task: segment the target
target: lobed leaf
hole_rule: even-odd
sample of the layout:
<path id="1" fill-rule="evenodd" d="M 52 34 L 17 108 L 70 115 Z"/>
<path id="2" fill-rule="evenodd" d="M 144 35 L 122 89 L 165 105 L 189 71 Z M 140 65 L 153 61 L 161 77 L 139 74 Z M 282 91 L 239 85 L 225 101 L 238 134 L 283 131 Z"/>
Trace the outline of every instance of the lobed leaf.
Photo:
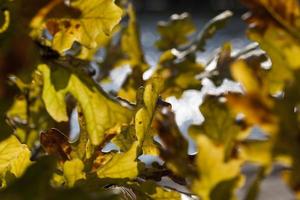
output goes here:
<path id="1" fill-rule="evenodd" d="M 204 200 L 209 200 L 212 193 L 219 183 L 230 180 L 236 178 L 240 176 L 240 168 L 242 163 L 241 160 L 235 159 L 230 160 L 225 162 L 225 149 L 223 145 L 218 145 L 214 144 L 212 140 L 211 140 L 206 136 L 202 135 L 198 135 L 195 139 L 198 147 L 198 153 L 196 157 L 196 164 L 199 174 L 199 178 L 194 180 L 192 184 L 192 191 L 198 195 Z M 233 199 L 232 192 L 229 192 L 230 196 L 226 197 L 228 199 Z M 236 187 L 229 187 L 230 190 Z M 235 184 L 236 179 L 232 184 Z"/>
<path id="2" fill-rule="evenodd" d="M 93 81 L 86 82 L 79 78 L 81 75 L 71 73 L 61 68 L 58 68 L 54 70 L 50 69 L 47 65 L 39 65 L 39 71 L 43 74 L 44 80 L 44 90 L 49 89 L 53 92 L 44 92 L 43 97 L 47 111 L 56 120 L 61 121 L 60 115 L 66 117 L 66 103 L 64 99 L 56 97 L 65 97 L 69 92 L 76 99 L 83 110 L 83 115 L 87 123 L 86 125 L 90 140 L 93 145 L 99 145 L 104 140 L 106 131 L 113 127 L 127 123 L 131 120 L 132 113 L 130 109 L 122 106 L 117 102 L 108 97 Z M 48 99 L 52 99 L 55 98 L 52 102 Z"/>
<path id="3" fill-rule="evenodd" d="M 273 94 L 280 91 L 284 88 L 285 84 L 294 80 L 293 71 L 299 69 L 300 65 L 300 61 L 296 56 L 300 50 L 300 45 L 299 41 L 300 35 L 299 23 L 300 15 L 299 3 L 297 0 L 279 1 L 273 1 L 259 0 L 251 1 L 243 0 L 251 8 L 251 14 L 246 20 L 251 26 L 248 32 L 249 38 L 259 43 L 262 49 L 266 51 L 272 62 L 272 66 L 269 73 L 266 76 L 270 83 L 270 92 Z"/>
<path id="4" fill-rule="evenodd" d="M 66 161 L 63 166 L 64 177 L 68 186 L 69 187 L 73 187 L 78 180 L 86 179 L 86 175 L 84 172 L 84 163 L 79 159 L 72 159 L 74 160 Z"/>
<path id="5" fill-rule="evenodd" d="M 153 181 L 147 181 L 143 183 L 142 183 L 140 187 L 142 192 L 147 195 L 153 200 L 162 200 L 166 199 L 171 200 L 180 200 L 181 198 L 181 194 L 178 192 L 174 190 L 167 189 L 161 186 L 160 186 Z"/>
<path id="6" fill-rule="evenodd" d="M 218 15 L 208 22 L 198 36 L 196 41 L 195 42 L 198 50 L 203 51 L 206 44 L 206 41 L 212 37 L 217 31 L 225 26 L 228 21 L 233 15 L 234 14 L 230 11 L 224 11 L 224 12 Z"/>
<path id="7" fill-rule="evenodd" d="M 1 199 L 6 200 L 31 199 L 31 200 L 50 199 L 64 199 L 69 198 L 77 200 L 84 199 L 90 200 L 97 199 L 115 199 L 116 195 L 112 193 L 99 188 L 97 192 L 89 193 L 78 187 L 69 189 L 54 189 L 50 184 L 50 180 L 56 168 L 57 164 L 53 157 L 43 157 L 36 162 L 31 166 L 28 169 L 24 175 L 4 190 L 0 191 Z M 32 183 L 35 183 L 34 187 L 33 188 Z"/>
<path id="8" fill-rule="evenodd" d="M 164 21 L 159 22 L 157 28 L 160 35 L 160 40 L 156 41 L 156 45 L 159 50 L 164 51 L 174 48 L 178 48 L 188 43 L 189 42 L 188 37 L 189 36 L 196 31 L 196 28 L 192 21 L 191 16 L 187 13 L 183 13 L 179 15 L 175 14 L 171 16 L 169 21 L 164 22 Z"/>
<path id="9" fill-rule="evenodd" d="M 233 112 L 237 114 L 241 113 L 245 115 L 245 120 L 247 125 L 252 126 L 259 125 L 267 134 L 271 135 L 276 133 L 277 129 L 277 117 L 273 114 L 274 104 L 274 100 L 269 94 L 269 87 L 268 80 L 264 79 L 264 74 L 267 72 L 261 68 L 261 62 L 254 57 L 256 56 L 248 58 L 251 60 L 238 60 L 234 62 L 231 66 L 231 73 L 234 80 L 241 82 L 245 92 L 244 94 L 230 94 L 226 95 L 229 105 Z"/>
<path id="10" fill-rule="evenodd" d="M 231 157 L 235 147 L 234 146 L 236 140 L 241 132 L 241 129 L 236 122 L 236 118 L 234 113 L 228 107 L 225 102 L 221 100 L 226 101 L 225 98 L 212 96 L 207 96 L 204 101 L 204 102 L 200 107 L 200 111 L 204 118 L 204 122 L 200 125 L 194 125 L 189 128 L 189 133 L 194 136 L 200 134 L 204 135 L 210 139 L 216 144 L 223 145 L 225 150 L 225 159 L 229 159 Z"/>
<path id="11" fill-rule="evenodd" d="M 145 59 L 143 51 L 141 42 L 139 29 L 138 22 L 135 11 L 132 5 L 130 3 L 127 10 L 129 19 L 127 23 L 119 32 L 119 37 L 116 43 L 114 38 L 112 38 L 106 47 L 106 54 L 104 58 L 103 62 L 100 63 L 100 69 L 102 73 L 100 74 L 98 79 L 105 81 L 109 75 L 109 74 L 114 68 L 128 66 L 132 69 L 131 73 L 127 76 L 124 82 L 122 83 L 121 88 L 118 92 L 119 96 L 129 101 L 134 102 L 136 97 L 136 91 L 143 83 L 143 74 L 149 67 Z"/>
<path id="12" fill-rule="evenodd" d="M 119 146 L 122 151 L 127 151 L 134 142 L 137 141 L 142 149 L 144 154 L 152 154 L 157 155 L 158 151 L 154 142 L 153 138 L 155 134 L 153 134 L 153 130 L 151 128 L 152 121 L 155 115 L 157 107 L 157 103 L 159 100 L 160 93 L 163 87 L 163 82 L 161 78 L 157 77 L 153 77 L 152 79 L 147 82 L 144 88 L 143 87 L 138 91 L 137 102 L 137 110 L 134 119 L 134 125 L 126 126 L 128 127 L 123 127 L 121 133 L 114 138 L 113 142 Z"/>
<path id="13" fill-rule="evenodd" d="M 121 19 L 122 14 L 122 10 L 117 6 L 115 4 L 113 0 L 77 0 L 71 2 L 70 6 L 80 10 L 81 13 L 78 19 L 72 18 L 51 19 L 46 22 L 46 26 L 48 30 L 53 37 L 52 44 L 52 48 L 62 53 L 71 48 L 74 42 L 78 42 L 85 47 L 90 48 L 95 48 L 99 45 L 102 45 L 108 40 L 113 28 L 118 24 Z"/>
<path id="14" fill-rule="evenodd" d="M 15 176 L 20 177 L 31 163 L 30 158 L 31 154 L 29 149 L 28 149 L 27 145 L 23 144 L 22 145 L 16 137 L 16 136 L 13 135 L 8 138 L 0 142 L 0 177 L 5 177 L 5 174 L 9 172 Z"/>
<path id="15" fill-rule="evenodd" d="M 122 178 L 127 178 L 132 179 L 138 176 L 138 165 L 136 159 L 137 158 L 138 142 L 135 142 L 127 152 L 123 153 L 115 154 L 105 165 L 101 167 L 97 170 L 97 174 L 99 178 L 117 178 L 115 179 Z"/>
<path id="16" fill-rule="evenodd" d="M 142 145 L 144 139 L 147 134 L 149 134 L 150 126 L 155 112 L 158 99 L 161 91 L 163 87 L 163 81 L 162 79 L 158 77 L 154 77 L 145 87 L 142 95 L 137 98 L 141 99 L 141 102 L 138 102 L 138 106 L 142 107 L 136 112 L 135 119 L 135 126 L 136 134 L 137 138 L 141 145 Z"/>
<path id="17" fill-rule="evenodd" d="M 155 71 L 154 75 L 159 75 L 164 79 L 165 85 L 162 96 L 165 97 L 173 96 L 180 97 L 183 91 L 190 89 L 199 89 L 201 86 L 201 81 L 196 78 L 196 75 L 201 73 L 204 69 L 203 65 L 197 62 L 196 56 L 195 52 L 189 50 L 183 51 L 173 49 L 164 52 L 160 57 L 159 64 Z"/>

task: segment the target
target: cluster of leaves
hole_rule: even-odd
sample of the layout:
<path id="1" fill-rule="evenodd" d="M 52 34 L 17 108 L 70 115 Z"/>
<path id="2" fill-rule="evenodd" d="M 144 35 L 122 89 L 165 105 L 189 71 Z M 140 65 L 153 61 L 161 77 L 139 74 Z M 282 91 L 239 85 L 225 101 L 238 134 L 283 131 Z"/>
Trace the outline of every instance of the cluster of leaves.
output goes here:
<path id="1" fill-rule="evenodd" d="M 199 63 L 197 56 L 205 51 L 206 42 L 226 23 L 233 13 L 226 11 L 214 18 L 197 34 L 195 26 L 189 14 L 172 15 L 169 21 L 158 23 L 159 40 L 155 44 L 161 53 L 158 63 L 148 80 L 143 80 L 143 74 L 150 68 L 144 58 L 135 11 L 130 2 L 107 0 L 45 0 L 37 2 L 7 1 L 2 4 L 3 17 L 0 28 L 1 45 L 0 54 L 0 111 L 1 115 L 0 168 L 0 199 L 62 199 L 66 198 L 83 199 L 179 199 L 184 194 L 191 198 L 212 199 L 237 199 L 236 191 L 244 185 L 245 177 L 241 171 L 243 166 L 252 163 L 258 166 L 257 175 L 245 195 L 245 199 L 255 199 L 261 182 L 270 172 L 274 163 L 279 162 L 285 165 L 284 178 L 295 192 L 300 192 L 300 154 L 299 100 L 300 61 L 296 58 L 300 48 L 300 7 L 297 0 L 280 1 L 276 0 L 243 0 L 250 10 L 245 19 L 249 24 L 248 37 L 260 45 L 243 49 L 236 53 L 232 53 L 230 44 L 224 44 L 207 64 Z M 178 128 L 170 104 L 163 100 L 171 96 L 180 97 L 186 90 L 193 89 L 199 90 L 207 78 L 218 86 L 228 79 L 241 83 L 244 92 L 226 92 L 216 95 L 205 95 L 200 110 L 206 120 L 201 124 L 189 126 L 189 132 L 197 147 L 197 155 L 187 155 L 188 143 Z M 117 89 L 105 92 L 101 86 L 114 81 L 111 73 L 128 66 L 131 70 Z M 78 137 L 71 141 L 70 125 L 79 123 Z M 163 161 L 149 163 L 145 158 L 147 154 Z M 253 132 L 258 128 L 262 136 L 253 138 Z M 172 186 L 163 183 L 166 177 L 170 180 Z"/>

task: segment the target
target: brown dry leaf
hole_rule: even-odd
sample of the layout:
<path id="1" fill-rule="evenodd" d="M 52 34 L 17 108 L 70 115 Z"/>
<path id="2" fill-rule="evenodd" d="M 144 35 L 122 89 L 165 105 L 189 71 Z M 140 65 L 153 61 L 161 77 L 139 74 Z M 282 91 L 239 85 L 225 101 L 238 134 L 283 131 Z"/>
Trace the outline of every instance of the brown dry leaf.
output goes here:
<path id="1" fill-rule="evenodd" d="M 67 136 L 66 136 L 61 132 L 57 129 L 53 128 L 41 133 L 40 137 L 40 141 L 43 148 L 49 155 L 55 155 L 60 157 L 63 161 L 70 160 L 70 154 L 72 150 Z"/>

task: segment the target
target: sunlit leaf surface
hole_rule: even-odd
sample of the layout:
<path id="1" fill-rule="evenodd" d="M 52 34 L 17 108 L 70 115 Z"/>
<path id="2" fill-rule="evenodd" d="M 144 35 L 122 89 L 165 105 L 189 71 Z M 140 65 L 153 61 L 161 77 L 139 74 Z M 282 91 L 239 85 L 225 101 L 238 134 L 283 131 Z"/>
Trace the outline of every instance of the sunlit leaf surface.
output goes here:
<path id="1" fill-rule="evenodd" d="M 136 141 L 127 152 L 114 155 L 105 165 L 97 170 L 97 173 L 98 177 L 103 178 L 135 178 L 138 174 L 138 168 L 136 159 L 138 143 Z"/>
<path id="2" fill-rule="evenodd" d="M 21 144 L 15 136 L 11 136 L 8 138 L 0 142 L 0 178 L 5 180 L 5 174 L 9 172 L 17 177 L 20 177 L 31 163 L 30 158 L 30 152 L 27 146 L 23 144 Z"/>
<path id="3" fill-rule="evenodd" d="M 86 176 L 84 172 L 83 173 L 84 168 L 84 164 L 81 160 L 77 159 L 73 159 L 75 160 L 67 161 L 65 162 L 63 167 L 64 175 L 65 178 L 69 187 L 73 187 L 76 182 L 77 181 L 82 179 L 86 179 Z"/>
<path id="4" fill-rule="evenodd" d="M 119 7 L 114 4 L 113 0 L 103 0 L 99 1 L 93 0 L 78 0 L 71 2 L 70 6 L 80 10 L 81 13 L 78 19 L 67 18 L 57 19 L 50 19 L 46 22 L 46 26 L 48 30 L 53 37 L 52 44 L 52 48 L 60 52 L 64 52 L 72 47 L 72 46 L 75 41 L 78 42 L 84 46 L 90 48 L 94 48 L 98 46 L 96 45 L 102 44 L 108 39 L 114 26 L 117 25 L 121 18 L 122 11 Z"/>
<path id="5" fill-rule="evenodd" d="M 8 200 L 75 199 L 131 199 L 160 200 L 165 199 L 178 200 L 187 197 L 204 200 L 231 200 L 241 196 L 248 200 L 257 199 L 266 177 L 278 173 L 296 195 L 300 195 L 300 113 L 300 58 L 300 8 L 298 0 L 242 0 L 250 11 L 243 17 L 248 24 L 247 36 L 254 42 L 245 48 L 235 49 L 235 44 L 225 43 L 215 51 L 207 52 L 210 39 L 227 24 L 233 13 L 227 10 L 210 20 L 199 31 L 188 13 L 172 15 L 168 21 L 158 23 L 157 29 L 159 36 L 155 44 L 160 53 L 157 64 L 150 67 L 146 60 L 148 51 L 144 53 L 138 22 L 139 18 L 130 0 L 81 0 L 17 1 L 3 0 L 0 6 L 0 37 L 1 41 L 0 60 L 0 199 Z M 193 125 L 187 120 L 181 127 L 175 122 L 181 113 L 174 113 L 168 97 L 179 98 L 188 91 L 200 95 L 191 104 L 200 105 L 197 115 L 203 117 L 203 121 Z M 207 62 L 200 61 L 199 55 L 211 55 Z M 252 175 L 248 176 L 249 166 L 255 166 Z"/>
<path id="6" fill-rule="evenodd" d="M 213 143 L 208 137 L 200 135 L 195 139 L 197 143 L 199 152 L 196 158 L 196 164 L 198 168 L 199 173 L 199 179 L 194 181 L 191 189 L 201 197 L 206 200 L 210 199 L 210 196 L 215 187 L 220 183 L 224 181 L 228 181 L 235 178 L 239 176 L 240 172 L 241 162 L 240 160 L 234 160 L 225 161 L 225 150 L 223 146 L 218 146 Z M 227 199 L 232 199 L 232 197 L 228 195 Z"/>
<path id="7" fill-rule="evenodd" d="M 104 138 L 105 134 L 105 131 L 117 125 L 121 125 L 129 121 L 131 117 L 131 113 L 130 109 L 124 107 L 104 94 L 99 87 L 91 82 L 87 85 L 75 75 L 63 69 L 56 69 L 52 73 L 47 65 L 40 65 L 39 70 L 43 73 L 44 79 L 44 88 L 43 97 L 47 110 L 52 117 L 58 121 L 61 121 L 67 118 L 65 96 L 69 93 L 73 95 L 83 109 L 83 114 L 87 123 L 87 129 L 91 142 L 96 145 L 100 144 Z M 52 99 L 54 101 L 48 101 Z"/>

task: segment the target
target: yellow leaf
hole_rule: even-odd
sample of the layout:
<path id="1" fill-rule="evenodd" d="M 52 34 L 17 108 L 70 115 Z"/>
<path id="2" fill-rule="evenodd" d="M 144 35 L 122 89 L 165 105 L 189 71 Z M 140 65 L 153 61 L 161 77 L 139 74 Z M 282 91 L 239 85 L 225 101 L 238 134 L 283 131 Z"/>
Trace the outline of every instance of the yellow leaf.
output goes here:
<path id="1" fill-rule="evenodd" d="M 44 102 L 46 106 L 46 108 L 49 113 L 56 121 L 60 122 L 67 121 L 68 117 L 64 97 L 65 99 L 65 94 L 62 92 L 57 92 L 54 85 L 52 84 L 51 79 L 51 71 L 49 70 L 47 65 L 44 64 L 39 66 L 39 70 L 43 72 L 43 81 L 44 79 L 42 97 Z"/>
<path id="2" fill-rule="evenodd" d="M 190 15 L 187 13 L 183 13 L 179 15 L 175 14 L 171 16 L 169 21 L 161 22 L 159 22 L 157 28 L 161 38 L 157 41 L 156 42 L 156 46 L 162 51 L 168 50 L 174 48 L 178 48 L 188 43 L 189 41 L 188 37 L 191 35 L 195 32 L 196 28 L 192 20 Z"/>
<path id="3" fill-rule="evenodd" d="M 240 172 L 241 162 L 240 160 L 230 160 L 227 162 L 225 162 L 225 150 L 223 146 L 213 144 L 213 142 L 204 135 L 198 135 L 196 141 L 198 148 L 198 153 L 196 159 L 196 163 L 200 177 L 192 182 L 192 190 L 204 200 L 209 200 L 211 193 L 216 186 L 221 182 L 230 180 L 239 176 Z"/>
<path id="4" fill-rule="evenodd" d="M 237 126 L 235 118 L 236 116 L 227 105 L 225 102 L 222 102 L 222 97 L 212 96 L 207 96 L 204 101 L 202 105 L 200 106 L 200 110 L 205 120 L 201 125 L 194 125 L 189 128 L 190 135 L 194 135 L 203 134 L 207 136 L 211 139 L 217 144 L 223 144 L 226 152 L 226 159 L 229 157 L 232 151 L 236 137 L 242 132 L 239 126 Z"/>
<path id="5" fill-rule="evenodd" d="M 27 109 L 27 104 L 26 100 L 24 96 L 16 97 L 12 105 L 8 111 L 7 112 L 7 117 L 10 118 L 18 118 L 19 120 L 26 121 L 27 119 L 27 114 L 26 107 Z"/>
<path id="6" fill-rule="evenodd" d="M 254 73 L 253 75 L 252 72 L 250 68 L 244 61 L 240 60 L 238 61 L 233 63 L 231 67 L 231 71 L 232 75 L 236 81 L 242 84 L 244 88 L 247 93 L 255 93 L 260 90 L 260 86 L 258 82 L 254 77 Z"/>
<path id="7" fill-rule="evenodd" d="M 68 93 L 72 94 L 81 106 L 84 118 L 86 121 L 86 126 L 92 145 L 99 145 L 103 140 L 105 136 L 105 132 L 111 128 L 124 123 L 128 123 L 131 119 L 132 115 L 132 111 L 112 99 L 104 93 L 98 85 L 91 81 L 86 81 L 84 75 L 76 73 L 69 72 L 61 68 L 51 70 L 47 65 L 39 65 L 38 70 L 42 72 L 45 86 L 44 89 L 48 89 L 52 91 L 47 91 L 43 93 L 43 100 L 44 100 L 46 109 L 53 118 L 58 121 L 62 119 L 66 116 L 66 103 L 64 98 Z"/>
<path id="8" fill-rule="evenodd" d="M 300 53 L 300 45 L 299 41 L 300 37 L 300 8 L 298 0 L 285 0 L 287 1 L 279 0 L 242 0 L 251 8 L 251 15 L 248 15 L 247 21 L 251 24 L 248 33 L 249 38 L 259 43 L 262 49 L 266 51 L 272 62 L 272 66 L 269 73 L 266 75 L 265 79 L 269 80 L 270 84 L 270 92 L 273 94 L 281 92 L 287 82 L 293 81 L 293 70 L 296 70 L 300 68 L 300 60 L 297 55 Z"/>
<path id="9" fill-rule="evenodd" d="M 272 154 L 272 150 L 273 146 L 272 141 L 252 141 L 254 142 L 248 141 L 250 142 L 244 142 L 241 146 L 239 150 L 240 150 L 240 154 L 243 159 L 249 162 L 253 162 L 257 164 L 262 165 L 265 167 L 271 167 L 272 161 L 273 161 Z"/>
<path id="10" fill-rule="evenodd" d="M 146 135 L 145 136 L 142 148 L 143 150 L 143 154 L 147 155 L 158 156 L 159 156 L 159 150 L 156 144 L 155 143 L 154 138 L 152 138 L 156 135 L 156 131 L 154 129 L 150 129 Z"/>
<path id="11" fill-rule="evenodd" d="M 143 105 L 137 112 L 135 118 L 135 123 L 136 135 L 138 139 L 141 143 L 142 144 L 146 134 L 149 134 L 149 131 L 153 116 L 156 108 L 156 104 L 160 93 L 163 87 L 163 81 L 162 79 L 158 77 L 153 77 L 145 87 L 144 92 L 142 97 L 142 101 L 141 105 Z"/>
<path id="12" fill-rule="evenodd" d="M 181 199 L 181 195 L 179 192 L 172 190 L 164 188 L 160 186 L 153 181 L 147 181 L 143 183 L 142 183 L 140 187 L 141 187 L 141 191 L 148 196 L 151 197 L 152 200 L 179 200 Z"/>
<path id="13" fill-rule="evenodd" d="M 165 85 L 163 93 L 163 97 L 167 97 L 172 96 L 180 97 L 184 90 L 193 89 L 199 89 L 201 85 L 201 81 L 196 78 L 196 75 L 203 72 L 203 66 L 197 61 L 196 56 L 194 52 L 186 51 L 181 51 L 174 49 L 163 52 L 165 53 L 161 55 L 158 66 L 155 73 L 163 78 L 165 82 Z"/>
<path id="14" fill-rule="evenodd" d="M 259 125 L 267 134 L 271 135 L 276 133 L 277 129 L 277 123 L 278 119 L 274 114 L 273 109 L 275 108 L 273 99 L 270 95 L 270 87 L 272 88 L 273 83 L 270 83 L 268 79 L 266 79 L 264 75 L 267 75 L 268 72 L 272 73 L 271 71 L 266 71 L 261 68 L 261 61 L 254 58 L 249 57 L 248 60 L 238 60 L 233 63 L 230 67 L 231 73 L 234 80 L 239 82 L 243 85 L 245 93 L 243 94 L 229 93 L 226 97 L 228 101 L 228 105 L 233 113 L 238 114 L 242 113 L 244 116 L 244 120 L 248 126 L 254 126 Z"/>
<path id="15" fill-rule="evenodd" d="M 121 38 L 121 46 L 122 50 L 126 55 L 127 53 L 128 61 L 132 68 L 137 67 L 138 67 L 143 71 L 147 70 L 148 69 L 148 65 L 147 65 L 143 54 L 142 45 L 140 41 L 140 35 L 137 22 L 136 15 L 136 14 L 132 5 L 130 4 L 128 8 L 129 22 L 128 26 L 124 31 Z"/>
<path id="16" fill-rule="evenodd" d="M 115 154 L 110 161 L 108 161 L 105 165 L 101 167 L 97 170 L 97 174 L 99 178 L 131 178 L 129 179 L 135 178 L 138 174 L 138 165 L 136 160 L 137 154 L 138 142 L 135 142 L 127 152 L 123 153 Z"/>
<path id="17" fill-rule="evenodd" d="M 133 102 L 135 101 L 136 94 L 136 90 L 143 84 L 143 74 L 149 67 L 146 61 L 144 56 L 140 37 L 140 33 L 138 28 L 138 24 L 133 6 L 130 4 L 128 7 L 128 15 L 129 19 L 127 25 L 120 30 L 120 38 L 115 42 L 116 38 L 112 38 L 106 48 L 106 55 L 101 65 L 101 72 L 102 70 L 101 79 L 103 83 L 107 77 L 112 69 L 129 65 L 131 67 L 132 71 L 124 82 L 121 89 L 118 92 L 118 96 Z"/>
<path id="18" fill-rule="evenodd" d="M 67 161 L 65 162 L 63 167 L 64 175 L 65 178 L 68 186 L 71 187 L 73 187 L 76 182 L 77 181 L 82 179 L 86 179 L 86 176 L 83 170 L 84 170 L 84 166 L 83 162 L 79 159 L 72 159 L 74 160 Z"/>
<path id="19" fill-rule="evenodd" d="M 119 22 L 121 20 L 122 12 L 121 8 L 115 5 L 114 0 L 77 0 L 71 2 L 70 6 L 76 8 L 81 11 L 81 15 L 78 19 L 72 18 L 52 19 L 47 21 L 46 25 L 51 34 L 53 35 L 52 48 L 62 53 L 71 48 L 74 42 L 76 41 L 88 48 L 95 48 L 99 45 L 101 45 L 107 41 L 112 30 Z"/>
<path id="20" fill-rule="evenodd" d="M 3 11 L 4 19 L 4 21 L 2 25 L 1 23 L 0 30 L 0 34 L 6 31 L 8 28 L 10 24 L 10 11 L 6 10 Z M 1 14 L 2 16 L 2 13 Z"/>
<path id="21" fill-rule="evenodd" d="M 127 127 L 123 127 L 121 132 L 118 136 L 114 138 L 113 142 L 119 146 L 122 151 L 127 151 L 134 142 L 138 141 L 140 146 L 143 150 L 143 154 L 149 154 L 158 155 L 158 150 L 155 145 L 153 139 L 154 134 L 151 128 L 151 124 L 156 110 L 156 106 L 161 90 L 163 86 L 163 81 L 158 77 L 154 77 L 146 84 L 145 88 L 141 88 L 138 94 L 137 99 L 137 111 L 134 120 L 135 124 Z"/>
<path id="22" fill-rule="evenodd" d="M 128 151 L 133 143 L 137 140 L 136 136 L 135 135 L 135 130 L 133 125 L 130 126 L 122 127 L 121 132 L 111 141 L 119 147 L 121 151 Z"/>
<path id="23" fill-rule="evenodd" d="M 20 177 L 24 172 L 27 168 L 31 162 L 30 160 L 30 156 L 31 154 L 28 148 L 25 144 L 21 144 L 15 136 L 11 136 L 8 138 L 0 142 L 0 176 L 3 176 L 6 172 L 10 172 L 16 176 L 16 177 Z"/>

